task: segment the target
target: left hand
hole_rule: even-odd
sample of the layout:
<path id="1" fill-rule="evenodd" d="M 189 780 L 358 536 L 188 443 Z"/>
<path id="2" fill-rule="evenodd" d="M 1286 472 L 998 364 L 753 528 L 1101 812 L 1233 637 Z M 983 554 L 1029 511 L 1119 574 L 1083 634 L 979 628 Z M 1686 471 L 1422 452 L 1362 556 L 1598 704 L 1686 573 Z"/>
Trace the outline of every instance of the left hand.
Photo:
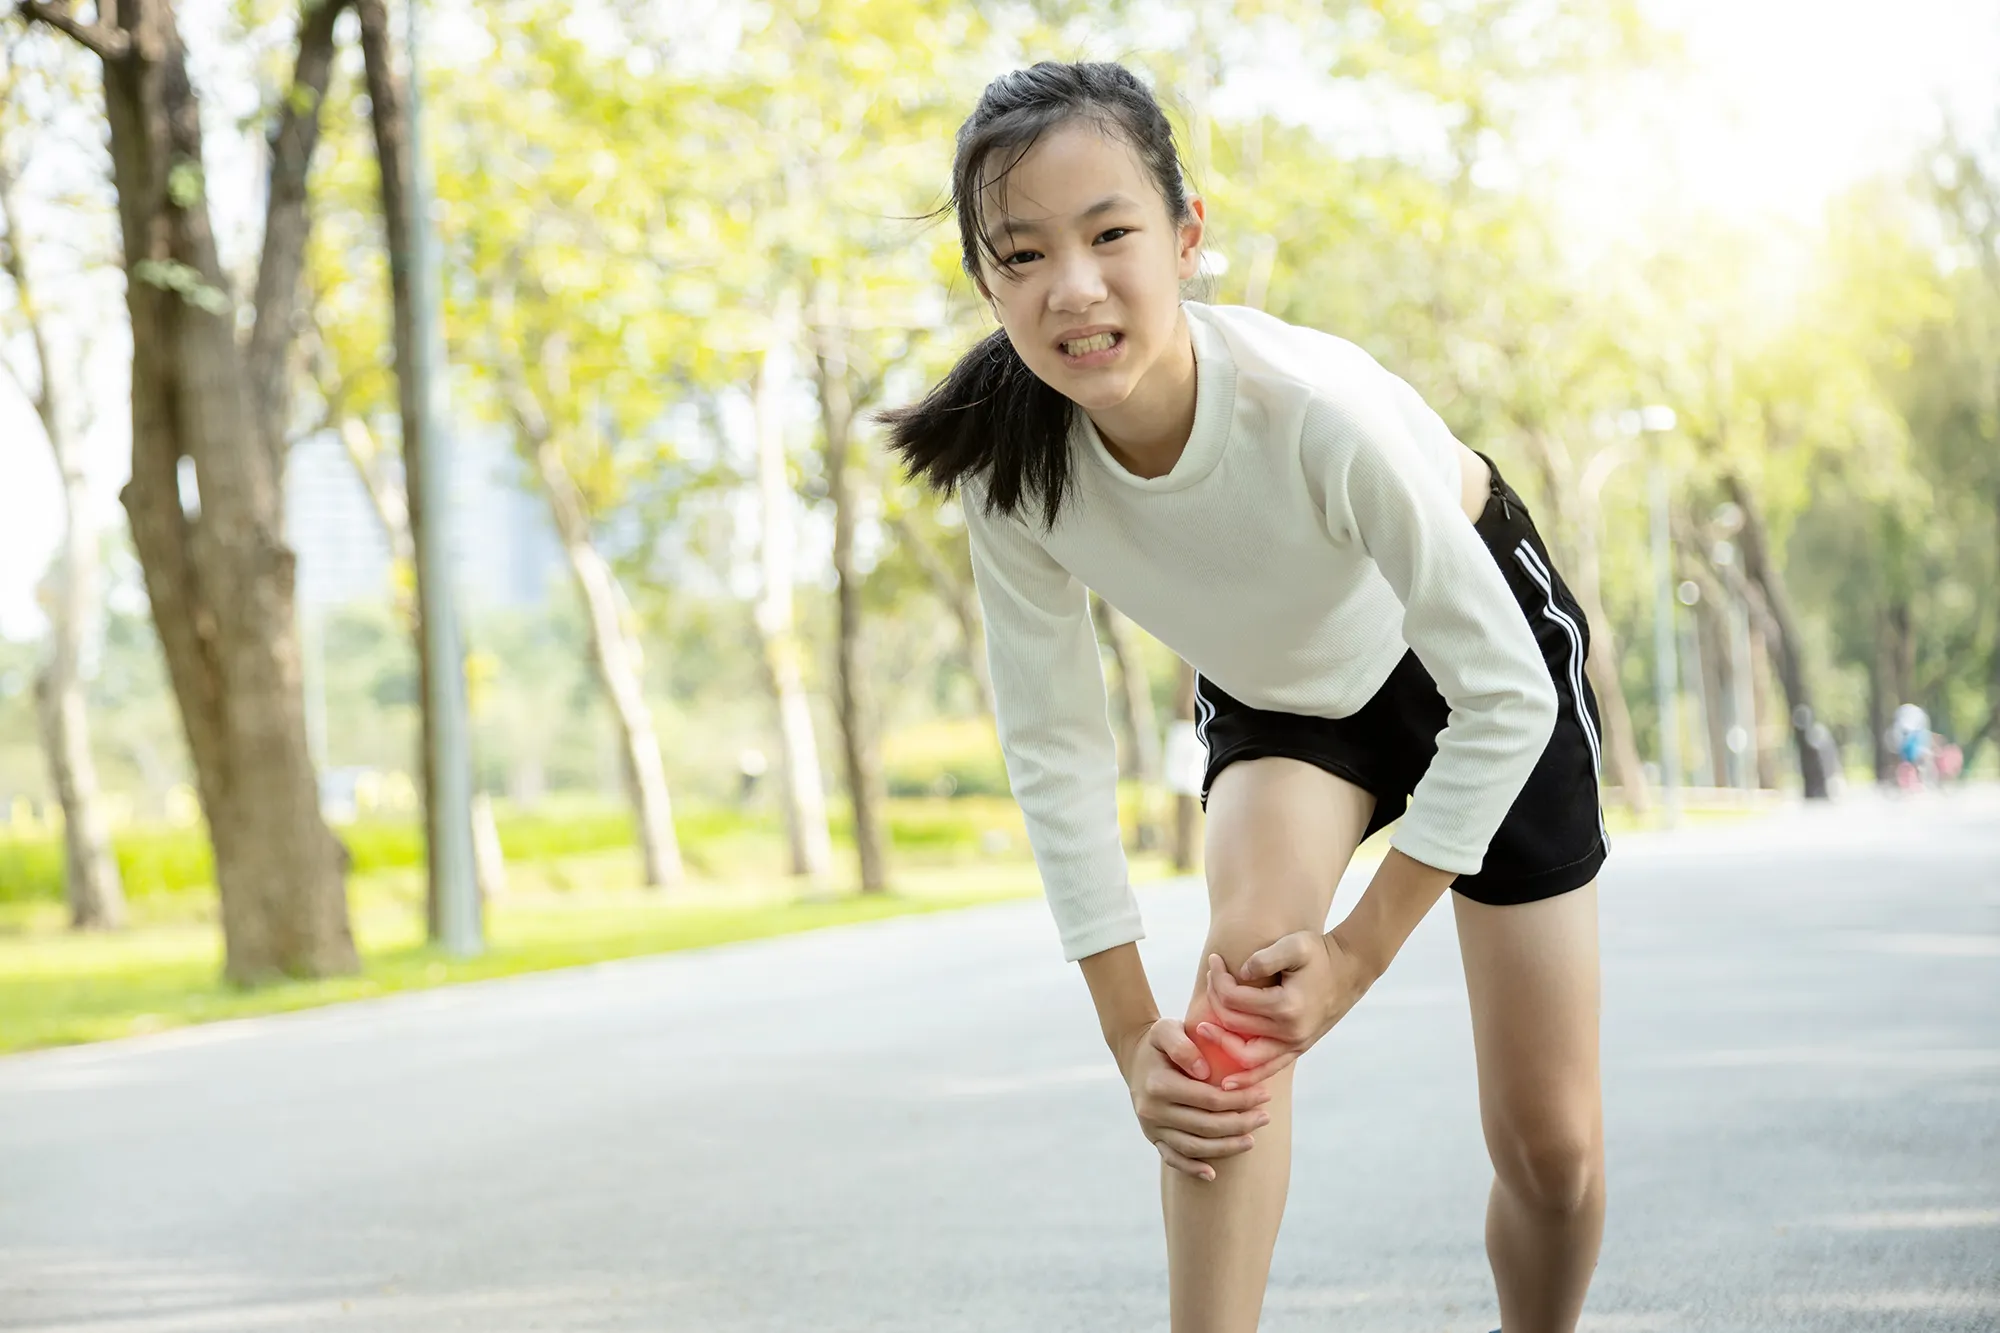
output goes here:
<path id="1" fill-rule="evenodd" d="M 1237 976 L 1232 976 L 1220 955 L 1209 955 L 1205 985 L 1213 1019 L 1198 1024 L 1199 1035 L 1221 1047 L 1244 1069 L 1225 1078 L 1224 1089 L 1248 1087 L 1286 1068 L 1330 1030 L 1364 996 L 1375 976 L 1331 935 L 1304 930 L 1284 936 L 1248 957 Z"/>

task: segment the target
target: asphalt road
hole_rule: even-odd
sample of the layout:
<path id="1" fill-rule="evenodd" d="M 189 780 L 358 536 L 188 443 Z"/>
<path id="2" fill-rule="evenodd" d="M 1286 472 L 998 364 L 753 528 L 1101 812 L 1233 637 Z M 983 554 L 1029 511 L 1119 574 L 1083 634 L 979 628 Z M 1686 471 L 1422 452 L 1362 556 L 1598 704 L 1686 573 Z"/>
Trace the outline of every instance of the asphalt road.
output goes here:
<path id="1" fill-rule="evenodd" d="M 678 1333 L 1166 1329 L 1156 1158 L 1140 1137 L 1041 903 L 1028 902 L 482 985 L 0 1061 L 0 1328 L 87 1333 L 228 1333 L 235 1330 L 649 1329 Z M 1588 1330 L 2000 1330 L 2000 791 L 1909 802 L 1863 797 L 1742 827 L 1623 839 L 1603 884 L 1611 1217 Z M 1495 1321 L 1479 1234 L 1488 1170 L 1477 1129 L 1468 1024 L 1449 911 L 1435 912 L 1362 1007 L 1302 1063 L 1295 1177 L 1264 1329 L 1484 1333 Z M 1183 884 L 1142 891 L 1154 984 L 1170 1006 L 1182 1000 L 1206 917 L 1199 889 Z"/>

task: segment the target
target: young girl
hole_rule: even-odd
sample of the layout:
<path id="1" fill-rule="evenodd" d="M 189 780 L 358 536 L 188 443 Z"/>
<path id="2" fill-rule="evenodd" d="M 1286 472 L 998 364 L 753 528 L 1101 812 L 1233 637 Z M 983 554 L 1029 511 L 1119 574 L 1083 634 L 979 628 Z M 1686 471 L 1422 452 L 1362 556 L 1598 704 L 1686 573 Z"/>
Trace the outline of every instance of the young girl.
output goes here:
<path id="1" fill-rule="evenodd" d="M 1120 65 L 1043 63 L 993 81 L 958 134 L 952 191 L 966 269 L 1000 323 L 922 402 L 888 414 L 894 445 L 914 475 L 963 496 L 1005 757 L 1068 960 L 1078 961 L 1144 1133 L 1159 1151 L 1175 1333 L 1246 1333 L 1256 1327 L 1290 1174 L 1292 1063 L 1356 1003 L 1446 889 L 1451 887 L 1473 1017 L 1482 1121 L 1495 1170 L 1485 1234 L 1506 1333 L 1567 1333 L 1577 1322 L 1600 1241 L 1603 1211 L 1595 877 L 1607 851 L 1598 809 L 1596 707 L 1583 673 L 1589 631 L 1516 494 L 1400 380 L 1351 343 L 1250 310 L 1181 300 L 1180 285 L 1197 273 L 1206 209 L 1187 193 L 1171 130 L 1151 94 Z M 1100 594 L 1197 667 L 1211 925 L 1185 1020 L 1161 1017 L 1134 942 L 1143 935 L 1121 848 L 1114 744 L 1086 588 Z M 1360 841 L 1400 818 L 1387 858 L 1345 920 L 1323 935 L 1334 889 Z"/>

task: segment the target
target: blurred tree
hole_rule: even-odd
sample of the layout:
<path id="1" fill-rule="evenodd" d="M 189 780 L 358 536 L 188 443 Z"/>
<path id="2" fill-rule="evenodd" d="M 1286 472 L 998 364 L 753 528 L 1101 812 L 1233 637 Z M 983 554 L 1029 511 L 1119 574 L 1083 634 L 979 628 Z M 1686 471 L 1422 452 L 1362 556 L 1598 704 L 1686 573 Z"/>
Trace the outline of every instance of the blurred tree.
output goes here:
<path id="1" fill-rule="evenodd" d="M 0 362 L 32 404 L 55 462 L 62 494 L 62 542 L 43 587 L 50 624 L 48 657 L 35 683 L 42 742 L 65 830 L 65 885 L 73 929 L 115 929 L 125 924 L 125 898 L 99 790 L 82 669 L 86 632 L 99 611 L 97 534 L 92 525 L 83 444 L 90 417 L 74 418 L 56 367 L 47 312 L 38 303 L 33 249 L 18 194 L 35 143 L 58 136 L 32 104 L 84 101 L 83 81 L 68 54 L 40 35 L 14 29 L 0 35 L 0 203 L 0 263 L 12 284 L 16 317 L 26 336 L 30 357 L 25 369 L 0 353 Z M 74 365 L 89 364 L 87 345 L 67 360 Z M 80 412 L 94 413 L 87 396 L 79 395 Z"/>
<path id="2" fill-rule="evenodd" d="M 299 683 L 292 552 L 282 542 L 281 484 L 289 367 L 308 219 L 306 183 L 343 0 L 326 0 L 301 11 L 293 76 L 271 135 L 268 201 L 248 338 L 238 342 L 236 305 L 217 255 L 205 191 L 200 112 L 172 8 L 162 0 L 130 0 L 86 22 L 66 4 L 23 0 L 22 15 L 69 35 L 101 60 L 112 163 L 122 225 L 133 341 L 133 474 L 123 496 L 188 739 L 214 850 L 225 942 L 225 973 L 234 982 L 354 971 L 358 964 L 348 921 L 340 847 L 321 817 Z"/>
<path id="3" fill-rule="evenodd" d="M 1934 355 L 1922 363 L 1948 376 L 1953 387 L 1924 394 L 1914 423 L 1931 443 L 1938 469 L 1953 478 L 1958 496 L 1981 496 L 1990 511 L 1989 551 L 2000 565 L 2000 125 L 1980 144 L 1952 127 L 1932 163 L 1935 198 L 1948 230 L 1973 271 L 1954 274 L 1951 283 L 1959 318 L 1927 332 L 1925 351 Z M 1984 742 L 2000 745 L 2000 604 L 1996 604 L 1986 677 L 1986 716 L 1965 729 L 1968 763 L 1976 758 Z M 2000 567 L 1983 591 L 2000 591 Z"/>

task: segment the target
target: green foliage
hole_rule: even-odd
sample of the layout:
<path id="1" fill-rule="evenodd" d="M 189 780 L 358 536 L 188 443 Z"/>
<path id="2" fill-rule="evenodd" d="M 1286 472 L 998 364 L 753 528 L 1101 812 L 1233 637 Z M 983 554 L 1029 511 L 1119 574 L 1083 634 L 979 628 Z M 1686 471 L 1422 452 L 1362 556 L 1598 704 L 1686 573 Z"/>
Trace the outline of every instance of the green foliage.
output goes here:
<path id="1" fill-rule="evenodd" d="M 981 717 L 930 722 L 893 733 L 885 740 L 883 762 L 890 795 L 901 796 L 1007 795 L 1009 789 L 1004 766 L 991 723 Z"/>
<path id="2" fill-rule="evenodd" d="M 893 846 L 917 863 L 989 851 L 988 834 L 1004 834 L 1003 845 L 1019 856 L 1027 851 L 1017 808 L 1005 796 L 1005 778 L 987 726 L 984 741 L 991 758 L 968 745 L 932 743 L 927 755 L 937 774 L 969 773 L 955 800 L 936 799 L 940 783 L 909 781 L 917 798 L 892 801 L 886 818 Z M 508 865 L 531 872 L 602 854 L 630 852 L 636 847 L 630 810 L 600 802 L 565 800 L 533 812 L 499 812 L 495 819 Z M 783 832 L 775 812 L 762 806 L 696 805 L 676 812 L 677 829 L 691 868 L 711 879 L 737 879 L 775 861 Z M 118 831 L 112 841 L 129 896 L 138 901 L 208 894 L 213 883 L 213 862 L 202 828 L 131 828 Z M 0 836 L 0 904 L 62 901 L 63 847 L 60 835 Z M 411 819 L 370 818 L 336 826 L 335 832 L 350 853 L 350 874 L 361 878 L 422 869 L 423 834 Z M 845 820 L 836 820 L 833 832 L 839 842 L 852 837 Z M 979 787 L 993 780 L 982 761 L 999 774 L 997 790 L 984 794 Z M 560 883 L 575 882 L 569 871 L 556 871 Z"/>

